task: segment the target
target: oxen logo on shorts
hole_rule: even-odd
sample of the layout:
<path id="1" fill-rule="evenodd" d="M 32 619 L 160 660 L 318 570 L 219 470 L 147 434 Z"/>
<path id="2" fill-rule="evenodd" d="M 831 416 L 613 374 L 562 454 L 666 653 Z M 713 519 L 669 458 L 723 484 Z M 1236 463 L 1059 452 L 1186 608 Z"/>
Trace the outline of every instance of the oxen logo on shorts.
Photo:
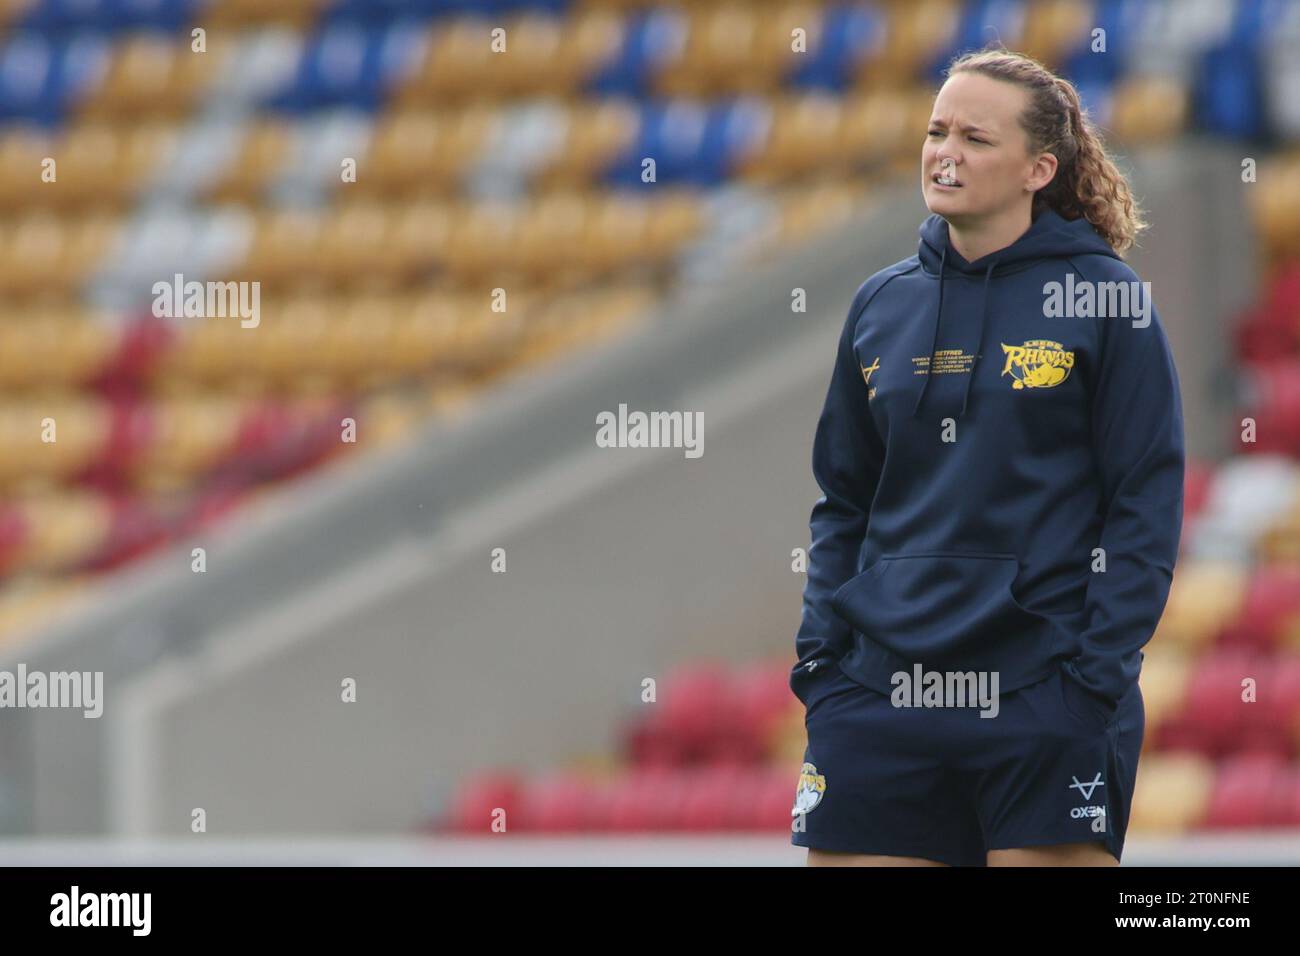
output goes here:
<path id="1" fill-rule="evenodd" d="M 1091 800 L 1095 787 L 1106 786 L 1099 771 L 1095 773 L 1093 780 L 1081 782 L 1077 776 L 1072 776 L 1072 782 L 1066 789 L 1078 789 L 1084 800 Z"/>
<path id="2" fill-rule="evenodd" d="M 811 763 L 805 762 L 802 766 L 794 804 L 792 811 L 792 816 L 796 816 L 806 813 L 816 807 L 821 801 L 826 788 L 825 776 L 817 772 L 817 768 Z"/>
<path id="3" fill-rule="evenodd" d="M 1074 352 L 1066 350 L 1061 343 L 1048 340 L 1029 340 L 1018 346 L 1000 343 L 1007 358 L 1002 375 L 1011 375 L 1013 389 L 1054 387 L 1065 381 L 1074 363 Z"/>

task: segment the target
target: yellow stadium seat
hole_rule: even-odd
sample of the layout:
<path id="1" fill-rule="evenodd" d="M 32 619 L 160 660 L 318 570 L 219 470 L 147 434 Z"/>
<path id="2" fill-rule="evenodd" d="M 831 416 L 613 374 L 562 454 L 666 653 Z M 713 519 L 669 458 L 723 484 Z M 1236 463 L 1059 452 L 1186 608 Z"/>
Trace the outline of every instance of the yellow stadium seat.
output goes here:
<path id="1" fill-rule="evenodd" d="M 204 9 L 203 23 L 223 27 L 242 27 L 254 25 L 282 24 L 306 28 L 317 19 L 321 11 L 330 0 L 280 0 L 269 4 L 264 0 L 221 0 Z"/>
<path id="2" fill-rule="evenodd" d="M 587 222 L 587 234 L 579 250 L 580 264 L 586 274 L 598 276 L 616 271 L 638 261 L 646 247 L 651 215 L 651 200 L 636 198 L 624 193 L 613 193 L 606 196 L 597 204 Z"/>
<path id="3" fill-rule="evenodd" d="M 47 213 L 38 213 L 14 221 L 4 230 L 0 230 L 0 291 L 12 294 L 24 294 L 32 289 L 50 284 L 55 264 L 66 241 L 66 226 L 61 220 Z"/>
<path id="4" fill-rule="evenodd" d="M 261 331 L 264 326 L 269 328 L 276 313 L 274 301 L 267 299 L 260 303 L 262 315 L 256 335 L 252 335 L 237 322 L 215 321 L 199 321 L 187 324 L 155 373 L 155 385 L 165 387 L 171 382 L 206 384 L 224 383 L 231 378 L 257 370 L 256 352 L 267 335 Z"/>
<path id="5" fill-rule="evenodd" d="M 253 239 L 241 268 L 234 273 L 234 278 L 251 281 L 256 280 L 281 286 L 309 284 L 320 279 L 320 256 L 324 217 L 320 211 L 292 209 L 259 214 L 256 220 Z"/>
<path id="6" fill-rule="evenodd" d="M 1109 126 L 1117 140 L 1134 145 L 1158 142 L 1170 139 L 1182 132 L 1186 124 L 1189 107 L 1189 94 L 1185 86 L 1176 80 L 1162 77 L 1145 77 L 1123 82 L 1115 92 Z"/>
<path id="7" fill-rule="evenodd" d="M 963 5 L 956 0 L 911 0 L 905 3 L 892 3 L 888 9 L 886 35 L 880 55 L 871 58 L 862 64 L 855 82 L 860 89 L 896 88 L 911 86 L 922 65 L 937 55 L 954 40 Z"/>
<path id="8" fill-rule="evenodd" d="M 633 285 L 582 290 L 553 298 L 530 311 L 525 320 L 525 334 L 518 350 L 510 354 L 505 368 L 519 368 L 571 350 L 584 349 L 626 332 L 644 316 L 656 297 L 649 286 Z M 482 348 L 493 348 L 492 331 L 500 335 L 504 330 L 485 330 L 482 335 Z"/>
<path id="9" fill-rule="evenodd" d="M 65 220 L 42 211 L 14 221 L 8 229 L 0 231 L 0 292 L 18 296 L 37 295 L 47 298 L 64 299 L 75 294 L 80 286 L 99 266 L 111 247 L 119 225 L 117 220 L 97 213 Z"/>
<path id="10" fill-rule="evenodd" d="M 895 156 L 910 158 L 919 170 L 920 154 L 932 108 L 932 98 L 928 93 L 913 91 L 906 93 L 884 90 L 863 93 L 852 94 L 846 98 L 843 109 L 843 120 L 839 128 L 840 135 L 835 147 L 836 153 L 854 166 L 877 166 L 885 163 Z"/>
<path id="11" fill-rule="evenodd" d="M 638 131 L 639 113 L 633 103 L 623 99 L 593 101 L 577 100 L 570 104 L 563 142 L 552 165 L 539 171 L 535 181 L 538 188 L 556 188 L 569 185 L 589 183 L 631 145 Z"/>
<path id="12" fill-rule="evenodd" d="M 62 572 L 91 557 L 106 541 L 112 526 L 112 514 L 110 506 L 104 497 L 95 493 L 61 490 L 20 499 L 19 507 L 29 530 L 29 535 L 21 550 L 17 565 L 24 570 L 41 573 Z"/>
<path id="13" fill-rule="evenodd" d="M 1089 30 L 1092 25 L 1092 6 L 1084 0 L 1039 0 L 1026 6 L 1023 38 L 1016 49 L 1039 60 L 1051 68 L 1057 66 L 1064 54 L 1079 43 L 1089 38 Z"/>
<path id="14" fill-rule="evenodd" d="M 544 278 L 557 272 L 576 267 L 580 247 L 587 234 L 587 223 L 593 211 L 593 201 L 590 196 L 574 192 L 564 191 L 541 197 L 527 210 L 520 223 L 511 262 L 519 268 L 537 277 Z"/>
<path id="15" fill-rule="evenodd" d="M 775 247 L 794 245 L 835 227 L 860 214 L 870 198 L 870 192 L 860 180 L 849 178 L 793 187 L 780 195 L 780 214 L 776 229 L 769 241 Z M 756 256 L 770 255 L 770 248 L 755 247 Z"/>
<path id="16" fill-rule="evenodd" d="M 323 220 L 316 269 L 331 282 L 344 285 L 366 278 L 372 282 L 392 279 L 393 260 L 387 253 L 392 230 L 393 214 L 386 205 L 370 202 L 354 202 L 331 209 Z"/>
<path id="17" fill-rule="evenodd" d="M 111 204 L 120 205 L 134 199 L 137 191 L 148 183 L 156 171 L 166 163 L 178 139 L 178 130 L 171 125 L 149 124 L 134 127 L 115 124 L 91 123 L 72 128 L 51 154 L 57 163 L 58 182 L 37 195 L 49 196 L 51 202 L 81 213 L 89 205 Z"/>
<path id="18" fill-rule="evenodd" d="M 1153 640 L 1146 647 L 1140 679 L 1140 688 L 1144 704 L 1146 726 L 1148 734 L 1169 717 L 1178 714 L 1185 705 L 1194 659 L 1183 647 Z"/>
<path id="19" fill-rule="evenodd" d="M 652 261 L 665 261 L 681 251 L 682 246 L 696 237 L 704 225 L 704 216 L 697 194 L 688 189 L 666 189 L 650 208 L 650 215 L 646 230 L 644 252 Z"/>
<path id="20" fill-rule="evenodd" d="M 462 121 L 459 115 L 448 112 L 434 114 L 419 110 L 409 110 L 392 114 L 378 121 L 368 153 L 359 165 L 356 185 L 362 193 L 437 195 L 450 195 L 459 190 L 459 175 L 480 152 L 487 125 L 482 111 L 474 114 L 471 122 Z"/>
<path id="21" fill-rule="evenodd" d="M 179 115 L 188 110 L 213 77 L 217 75 L 225 58 L 225 46 L 216 43 L 201 55 L 192 51 L 189 37 L 175 39 L 154 34 L 131 35 L 116 44 L 104 80 L 80 103 L 79 115 L 90 117 L 153 115 Z"/>
<path id="22" fill-rule="evenodd" d="M 41 488 L 52 482 L 64 481 L 84 469 L 103 453 L 110 435 L 111 412 L 106 403 L 81 397 L 75 393 L 46 393 L 48 394 L 15 396 L 0 405 L 0 447 L 5 448 L 5 454 L 0 456 L 0 484 L 8 488 Z"/>
<path id="23" fill-rule="evenodd" d="M 525 14 L 505 20 L 508 55 L 495 55 L 496 66 L 493 87 L 504 95 L 513 97 L 534 94 L 554 93 L 562 89 L 555 82 L 553 68 L 560 50 L 561 38 L 570 25 L 559 18 L 544 15 Z"/>
<path id="24" fill-rule="evenodd" d="M 141 488 L 163 489 L 182 485 L 211 468 L 233 449 L 248 403 L 244 400 L 222 395 L 195 395 L 186 397 L 163 399 L 153 407 L 153 435 L 148 447 L 133 461 L 132 477 Z"/>
<path id="25" fill-rule="evenodd" d="M 419 395 L 396 390 L 389 390 L 367 397 L 362 403 L 358 418 L 357 438 L 359 446 L 380 447 L 394 444 L 409 434 L 414 427 L 429 416 L 427 402 Z"/>
<path id="26" fill-rule="evenodd" d="M 498 284 L 507 281 L 509 273 L 517 272 L 512 265 L 516 240 L 523 212 L 518 203 L 490 200 L 463 204 L 463 214 L 452 219 L 452 236 L 444 252 L 445 262 L 449 270 L 469 280 L 490 273 Z"/>
<path id="27" fill-rule="evenodd" d="M 762 20 L 772 16 L 771 12 L 735 2 L 728 2 L 718 6 L 691 8 L 688 14 L 685 44 L 678 60 L 664 64 L 654 83 L 655 92 L 663 96 L 714 95 L 725 92 L 770 92 L 779 86 L 781 74 L 793 55 L 789 39 L 774 45 L 772 32 L 762 29 Z"/>
<path id="28" fill-rule="evenodd" d="M 1205 758 L 1195 754 L 1149 752 L 1144 754 L 1138 768 L 1138 774 L 1131 808 L 1129 825 L 1132 832 L 1173 835 L 1183 834 L 1197 827 L 1206 816 L 1214 784 L 1214 766 Z"/>
<path id="29" fill-rule="evenodd" d="M 1240 614 L 1245 597 L 1248 581 L 1246 570 L 1234 564 L 1206 561 L 1187 561 L 1180 564 L 1173 578 L 1168 600 L 1152 641 L 1192 649 L 1207 647 L 1224 626 Z"/>
<path id="30" fill-rule="evenodd" d="M 827 171 L 843 165 L 844 158 L 833 151 L 835 144 L 840 140 L 845 114 L 845 103 L 840 97 L 823 94 L 783 97 L 774 104 L 773 121 L 770 133 L 762 148 L 743 161 L 736 171 L 740 177 L 758 183 L 771 184 L 783 180 Z"/>
<path id="31" fill-rule="evenodd" d="M 1300 246 L 1300 151 L 1294 151 L 1262 163 L 1257 172 L 1257 182 L 1269 184 L 1267 189 L 1249 189 L 1245 190 L 1257 233 L 1267 258 L 1274 261 L 1293 257 Z"/>
<path id="32" fill-rule="evenodd" d="M 479 16 L 463 16 L 451 20 L 443 21 L 433 29 L 424 60 L 412 72 L 396 96 L 397 102 L 403 104 L 441 103 L 473 97 L 500 98 L 505 88 L 499 74 L 509 53 L 493 53 L 493 31 L 504 26 L 495 20 Z M 507 32 L 505 40 L 510 51 L 510 36 Z"/>
<path id="33" fill-rule="evenodd" d="M 306 376 L 324 376 L 329 357 L 329 329 L 336 316 L 330 305 L 334 298 L 321 295 L 303 295 L 276 303 L 266 314 L 265 333 L 259 328 L 259 336 L 266 340 L 257 345 L 256 375 L 273 385 L 280 386 Z"/>
<path id="34" fill-rule="evenodd" d="M 1300 488 L 1298 486 L 1290 510 L 1278 515 L 1256 542 L 1257 554 L 1266 563 L 1300 563 Z"/>
<path id="35" fill-rule="evenodd" d="M 392 362 L 394 370 L 399 374 L 423 372 L 447 361 L 455 341 L 459 309 L 452 296 L 444 290 L 436 290 L 415 297 L 401 307 L 395 319 Z"/>
<path id="36" fill-rule="evenodd" d="M 48 158 L 56 161 L 53 172 L 58 173 L 56 140 L 52 137 L 21 127 L 0 132 L 0 210 L 9 210 L 57 201 L 58 183 L 45 181 L 43 161 Z"/>
<path id="37" fill-rule="evenodd" d="M 73 387 L 87 380 L 104 367 L 113 355 L 119 339 L 119 331 L 85 312 L 46 309 L 0 324 L 0 385 L 11 388 Z"/>
<path id="38" fill-rule="evenodd" d="M 332 373 L 344 381 L 349 388 L 369 390 L 391 382 L 398 377 L 399 367 L 396 345 L 400 314 L 411 306 L 410 296 L 399 294 L 362 294 L 342 302 L 337 321 L 331 326 L 329 347 Z"/>
<path id="39" fill-rule="evenodd" d="M 453 237 L 453 224 L 463 207 L 460 202 L 426 200 L 398 206 L 392 227 L 387 253 L 391 260 L 389 267 L 394 275 L 406 281 L 444 261 Z"/>
<path id="40" fill-rule="evenodd" d="M 281 121 L 261 121 L 250 124 L 234 159 L 218 176 L 208 190 L 206 197 L 211 202 L 232 202 L 249 203 L 259 197 L 288 160 L 291 140 L 291 129 Z"/>
<path id="41" fill-rule="evenodd" d="M 548 67 L 550 89 L 559 92 L 575 92 L 600 64 L 607 62 L 616 55 L 623 41 L 626 19 L 613 11 L 596 8 L 574 10 L 560 31 L 555 52 Z"/>

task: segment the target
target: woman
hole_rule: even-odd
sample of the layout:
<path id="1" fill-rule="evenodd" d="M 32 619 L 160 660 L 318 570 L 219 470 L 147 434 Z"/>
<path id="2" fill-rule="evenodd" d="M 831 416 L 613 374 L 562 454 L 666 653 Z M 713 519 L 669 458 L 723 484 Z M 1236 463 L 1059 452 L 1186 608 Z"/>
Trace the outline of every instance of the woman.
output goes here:
<path id="1" fill-rule="evenodd" d="M 814 446 L 812 470 L 824 493 L 811 512 L 812 543 L 791 688 L 805 705 L 808 747 L 794 805 L 793 843 L 809 848 L 809 864 L 924 865 L 1118 865 L 1144 731 L 1144 709 L 1137 683 L 1143 653 L 1166 603 L 1181 532 L 1184 459 L 1181 401 L 1171 352 L 1146 290 L 1120 257 L 1144 226 L 1127 184 L 1083 114 L 1075 88 L 1027 56 L 986 50 L 955 59 L 936 98 L 922 154 L 922 191 L 929 211 L 917 253 L 863 282 L 850 308 Z"/>

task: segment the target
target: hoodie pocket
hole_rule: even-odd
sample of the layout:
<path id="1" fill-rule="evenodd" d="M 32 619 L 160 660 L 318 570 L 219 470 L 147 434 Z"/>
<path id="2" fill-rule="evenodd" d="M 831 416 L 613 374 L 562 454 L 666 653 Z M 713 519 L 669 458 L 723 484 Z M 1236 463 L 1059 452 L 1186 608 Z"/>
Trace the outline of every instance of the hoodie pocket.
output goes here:
<path id="1" fill-rule="evenodd" d="M 1009 553 L 929 551 L 899 554 L 885 554 L 867 570 L 845 583 L 832 597 L 832 609 L 866 637 L 910 661 L 941 663 L 948 659 L 967 667 L 1000 667 L 998 650 L 1037 642 L 1052 626 L 1051 619 L 1022 607 L 1011 589 L 1019 573 L 1018 556 Z"/>

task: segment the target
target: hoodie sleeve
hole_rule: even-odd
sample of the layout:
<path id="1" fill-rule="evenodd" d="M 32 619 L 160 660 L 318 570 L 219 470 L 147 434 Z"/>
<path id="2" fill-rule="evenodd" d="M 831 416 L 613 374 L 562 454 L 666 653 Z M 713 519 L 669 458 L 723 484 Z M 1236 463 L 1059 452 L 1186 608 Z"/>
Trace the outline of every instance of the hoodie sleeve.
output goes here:
<path id="1" fill-rule="evenodd" d="M 854 346 L 858 321 L 875 291 L 883 287 L 884 281 L 875 276 L 858 288 L 841 334 L 829 388 L 815 434 L 812 456 L 813 474 L 824 495 L 813 506 L 810 521 L 811 538 L 800 628 L 796 637 L 797 662 L 794 674 L 810 674 L 848 652 L 852 635 L 851 627 L 833 611 L 829 599 L 842 584 L 858 573 L 857 563 L 867 529 L 868 515 L 880 475 L 884 450 L 868 408 L 868 386 Z"/>
<path id="2" fill-rule="evenodd" d="M 1102 345 L 1092 401 L 1092 435 L 1104 510 L 1100 545 L 1104 550 L 1104 573 L 1094 562 L 1086 597 L 1086 628 L 1081 636 L 1081 655 L 1065 665 L 1071 676 L 1113 710 L 1140 673 L 1142 647 L 1151 639 L 1165 606 L 1178 553 L 1183 513 L 1185 453 L 1181 397 L 1172 353 L 1154 306 L 1146 294 L 1147 318 L 1101 318 Z"/>

